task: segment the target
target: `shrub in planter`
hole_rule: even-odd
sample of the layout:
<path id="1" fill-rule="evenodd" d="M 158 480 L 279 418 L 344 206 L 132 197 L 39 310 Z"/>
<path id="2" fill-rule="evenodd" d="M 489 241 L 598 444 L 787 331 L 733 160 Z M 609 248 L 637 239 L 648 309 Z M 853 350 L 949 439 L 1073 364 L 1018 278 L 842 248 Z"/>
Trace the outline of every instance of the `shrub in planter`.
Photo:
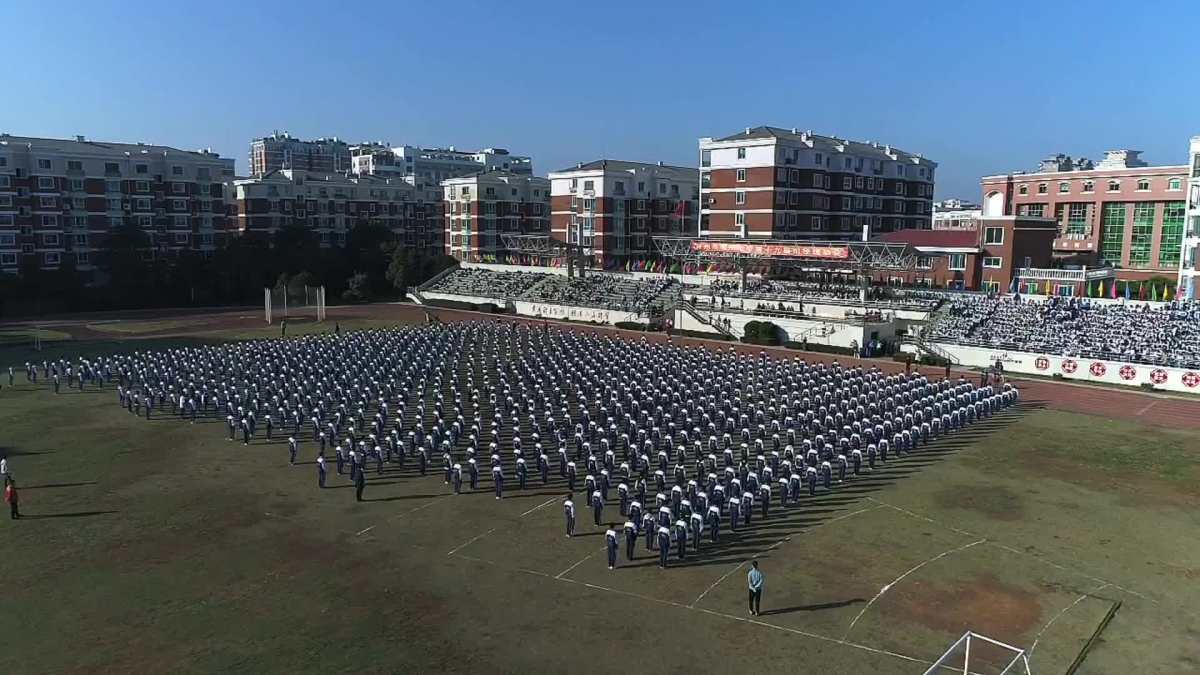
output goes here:
<path id="1" fill-rule="evenodd" d="M 778 325 L 768 321 L 759 321 L 755 320 L 747 323 L 744 328 L 743 342 L 751 344 L 775 346 L 780 344 L 782 332 Z"/>

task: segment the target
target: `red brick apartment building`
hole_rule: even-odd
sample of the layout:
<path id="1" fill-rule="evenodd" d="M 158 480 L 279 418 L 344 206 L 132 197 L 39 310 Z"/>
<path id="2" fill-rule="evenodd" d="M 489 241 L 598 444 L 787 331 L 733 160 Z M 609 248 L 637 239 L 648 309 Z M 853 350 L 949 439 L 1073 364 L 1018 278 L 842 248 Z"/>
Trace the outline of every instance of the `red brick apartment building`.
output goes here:
<path id="1" fill-rule="evenodd" d="M 936 163 L 920 156 L 877 142 L 858 142 L 791 129 L 763 126 L 721 138 L 699 139 L 701 207 L 699 233 L 701 237 L 781 238 L 861 238 L 865 229 L 871 233 L 930 228 Z"/>
<path id="2" fill-rule="evenodd" d="M 113 228 L 135 223 L 150 235 L 154 247 L 145 253 L 149 256 L 170 256 L 186 249 L 209 254 L 227 230 L 227 192 L 224 182 L 233 178 L 234 162 L 208 150 L 188 151 L 161 145 L 91 141 L 80 135 L 72 139 L 51 139 L 0 134 L 0 271 L 16 273 L 23 263 L 53 269 L 70 260 L 81 271 L 94 270 L 94 254 Z"/>
<path id="3" fill-rule="evenodd" d="M 258 178 L 239 179 L 232 182 L 233 230 L 238 235 L 267 239 L 282 226 L 302 226 L 312 229 L 322 247 L 345 246 L 348 231 L 358 225 L 371 224 L 382 225 L 391 230 L 397 241 L 415 249 L 437 252 L 443 248 L 443 234 L 440 218 L 440 204 L 427 202 L 416 197 L 416 187 L 404 179 L 388 179 L 371 176 L 352 177 L 314 173 L 297 170 L 277 170 Z"/>
<path id="4" fill-rule="evenodd" d="M 1148 166 L 1139 157 L 1139 150 L 1110 150 L 1099 164 L 1060 155 L 1045 159 L 1037 172 L 986 176 L 981 181 L 984 217 L 1006 215 L 1054 218 L 1059 228 L 1052 245 L 1055 259 L 1092 267 L 1111 264 L 1121 280 L 1143 280 L 1155 277 L 1177 277 L 1184 235 L 1188 166 Z"/>
<path id="5" fill-rule="evenodd" d="M 1051 264 L 1051 244 L 1057 233 L 1056 222 L 1050 219 L 1015 216 L 981 217 L 976 229 L 918 230 L 909 229 L 885 233 L 878 238 L 882 241 L 911 244 L 920 255 L 915 270 L 903 272 L 875 273 L 876 281 L 942 288 L 1007 292 L 1011 287 L 1013 278 L 1022 268 L 1046 268 Z"/>
<path id="6" fill-rule="evenodd" d="M 533 234 L 544 235 L 550 233 L 550 181 L 544 178 L 498 170 L 443 180 L 442 185 L 445 194 L 443 203 L 445 252 L 460 260 L 473 262 L 504 261 L 509 252 L 504 246 L 503 234 Z"/>
<path id="7" fill-rule="evenodd" d="M 698 193 L 697 173 L 694 168 L 616 160 L 602 159 L 549 173 L 551 188 L 551 236 L 562 241 L 581 245 L 590 254 L 595 265 L 602 267 L 620 267 L 628 261 L 641 261 L 658 258 L 652 239 L 657 236 L 696 236 Z"/>

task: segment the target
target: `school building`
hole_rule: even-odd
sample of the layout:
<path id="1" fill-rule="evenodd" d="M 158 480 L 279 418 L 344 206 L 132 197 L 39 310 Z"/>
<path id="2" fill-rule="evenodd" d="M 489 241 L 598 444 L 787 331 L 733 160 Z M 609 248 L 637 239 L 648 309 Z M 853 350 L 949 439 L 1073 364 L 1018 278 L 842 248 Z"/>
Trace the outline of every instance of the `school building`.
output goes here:
<path id="1" fill-rule="evenodd" d="M 984 217 L 1017 216 L 1054 219 L 1059 230 L 1051 245 L 1057 266 L 1077 268 L 1111 266 L 1120 280 L 1141 281 L 1159 277 L 1176 278 L 1179 274 L 1184 237 L 1188 165 L 1149 166 L 1136 150 L 1112 150 L 1098 163 L 1062 155 L 1049 156 L 1033 173 L 1018 172 L 984 177 L 981 181 Z"/>

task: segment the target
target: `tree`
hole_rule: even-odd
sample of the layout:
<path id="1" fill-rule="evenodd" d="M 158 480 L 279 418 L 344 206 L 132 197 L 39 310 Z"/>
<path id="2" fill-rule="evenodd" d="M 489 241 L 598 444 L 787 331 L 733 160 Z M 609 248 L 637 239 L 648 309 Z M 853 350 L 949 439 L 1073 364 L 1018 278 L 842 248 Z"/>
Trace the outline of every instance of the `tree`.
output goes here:
<path id="1" fill-rule="evenodd" d="M 110 231 L 98 256 L 98 267 L 107 278 L 108 296 L 115 306 L 128 306 L 142 304 L 147 288 L 151 287 L 151 270 L 144 257 L 145 252 L 152 249 L 152 242 L 149 235 L 136 224 L 129 223 L 117 227 Z"/>
<path id="2" fill-rule="evenodd" d="M 385 277 L 402 296 L 407 288 L 407 275 L 409 267 L 409 261 L 410 257 L 408 251 L 399 244 L 393 244 L 391 247 L 388 267 L 385 273 Z"/>
<path id="3" fill-rule="evenodd" d="M 344 301 L 353 303 L 366 301 L 370 298 L 369 287 L 369 281 L 367 275 L 361 272 L 357 272 L 347 280 L 347 290 L 341 295 Z"/>

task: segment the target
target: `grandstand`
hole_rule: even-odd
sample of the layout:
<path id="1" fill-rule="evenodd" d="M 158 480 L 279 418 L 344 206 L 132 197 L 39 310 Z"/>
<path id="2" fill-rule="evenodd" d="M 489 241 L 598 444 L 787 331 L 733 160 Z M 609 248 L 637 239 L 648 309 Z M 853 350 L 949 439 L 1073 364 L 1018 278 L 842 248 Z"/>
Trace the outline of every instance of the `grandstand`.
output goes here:
<path id="1" fill-rule="evenodd" d="M 1145 304 L 1136 306 L 1074 298 L 1050 298 L 1044 301 L 1011 297 L 964 296 L 950 300 L 942 316 L 927 329 L 925 336 L 928 341 L 1075 357 L 1091 358 L 1181 368 L 1200 368 L 1200 303 L 1177 301 L 1155 308 Z"/>

